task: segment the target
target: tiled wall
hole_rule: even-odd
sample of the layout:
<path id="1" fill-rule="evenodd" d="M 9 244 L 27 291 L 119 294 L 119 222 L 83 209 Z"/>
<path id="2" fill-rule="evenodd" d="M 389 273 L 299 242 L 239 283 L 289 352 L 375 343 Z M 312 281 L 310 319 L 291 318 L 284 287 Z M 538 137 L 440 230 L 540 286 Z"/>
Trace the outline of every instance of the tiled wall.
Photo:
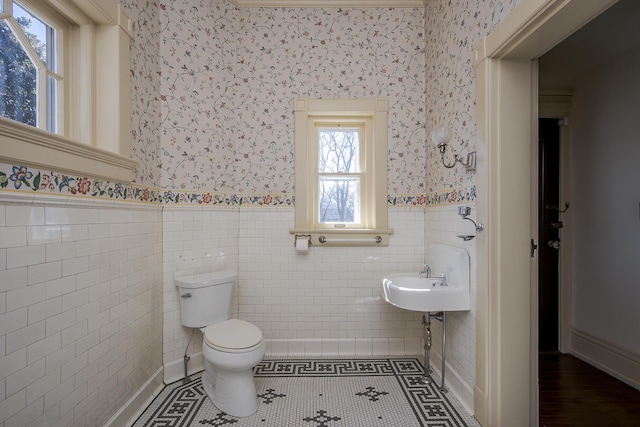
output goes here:
<path id="1" fill-rule="evenodd" d="M 163 329 L 164 340 L 163 360 L 165 364 L 182 359 L 192 330 L 182 327 L 180 320 L 180 310 L 178 292 L 173 278 L 203 272 L 227 269 L 238 270 L 238 209 L 229 208 L 193 207 L 174 207 L 166 206 L 163 211 L 163 250 L 164 254 L 163 277 L 164 324 Z M 198 331 L 188 351 L 189 354 L 201 351 L 201 336 Z"/>
<path id="2" fill-rule="evenodd" d="M 419 314 L 398 309 L 386 303 L 382 297 L 382 277 L 386 274 L 399 271 L 419 271 L 423 258 L 424 208 L 394 208 L 389 210 L 389 224 L 394 230 L 388 247 L 313 247 L 306 253 L 297 253 L 293 245 L 294 237 L 288 233 L 294 222 L 292 209 L 277 209 L 268 213 L 247 209 L 240 211 L 240 279 L 239 308 L 240 316 L 258 325 L 269 340 L 267 351 L 272 354 L 390 354 L 419 353 L 422 332 Z"/>
<path id="3" fill-rule="evenodd" d="M 467 312 L 451 312 L 447 314 L 446 382 L 448 387 L 454 390 L 465 406 L 473 413 L 473 389 L 475 382 L 475 352 L 476 280 L 476 250 L 475 239 L 465 242 L 456 236 L 460 234 L 474 235 L 474 226 L 470 221 L 462 219 L 457 213 L 458 205 L 445 205 L 447 206 L 431 207 L 426 209 L 425 222 L 425 238 L 427 249 L 425 256 L 428 264 L 429 257 L 428 246 L 430 242 L 443 243 L 463 248 L 470 254 L 470 269 L 471 310 Z M 432 321 L 432 328 L 433 333 L 432 362 L 436 371 L 441 372 L 442 330 L 442 322 Z M 473 208 L 468 218 L 478 219 L 474 203 L 464 204 Z"/>
<path id="4" fill-rule="evenodd" d="M 161 266 L 162 262 L 162 226 L 159 206 L 110 203 L 106 206 L 81 199 L 43 198 L 22 203 L 1 202 L 0 207 L 0 424 L 4 427 L 28 425 L 66 426 L 77 425 L 103 425 L 161 366 L 162 324 Z M 4 193 L 3 200 L 18 199 Z"/>
<path id="5" fill-rule="evenodd" d="M 238 317 L 252 322 L 261 328 L 268 342 L 267 354 L 415 354 L 421 352 L 422 327 L 419 314 L 396 309 L 382 300 L 381 279 L 385 273 L 403 270 L 417 270 L 422 266 L 424 247 L 424 208 L 392 208 L 389 212 L 390 225 L 394 230 L 389 247 L 341 247 L 311 248 L 308 253 L 298 254 L 293 246 L 294 238 L 288 231 L 293 225 L 293 208 L 204 209 L 186 207 L 164 209 L 164 227 L 165 270 L 164 277 L 164 363 L 181 361 L 191 332 L 181 326 L 174 276 L 213 269 L 232 268 L 240 271 L 234 305 Z M 201 339 L 198 332 L 189 353 L 200 351 Z"/>

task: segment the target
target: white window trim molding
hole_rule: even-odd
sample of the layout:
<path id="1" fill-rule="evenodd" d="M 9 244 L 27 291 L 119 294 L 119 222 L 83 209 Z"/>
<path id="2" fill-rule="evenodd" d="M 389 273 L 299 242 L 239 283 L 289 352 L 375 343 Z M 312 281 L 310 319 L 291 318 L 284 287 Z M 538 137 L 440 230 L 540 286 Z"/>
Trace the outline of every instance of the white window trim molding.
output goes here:
<path id="1" fill-rule="evenodd" d="M 295 186 L 295 226 L 289 232 L 296 235 L 308 237 L 313 246 L 388 246 L 388 236 L 394 232 L 388 226 L 387 186 L 388 130 L 388 99 L 313 99 L 299 98 L 294 101 L 295 126 L 294 130 L 295 150 L 294 154 Z M 373 146 L 372 161 L 374 173 L 371 190 L 367 197 L 371 199 L 366 208 L 374 211 L 368 213 L 371 227 L 359 229 L 348 228 L 344 229 L 315 228 L 313 194 L 316 183 L 308 167 L 315 158 L 315 154 L 310 148 L 315 145 L 309 143 L 311 122 L 310 118 L 330 118 L 342 115 L 369 117 L 373 118 Z"/>
<path id="2" fill-rule="evenodd" d="M 132 22 L 120 5 L 112 0 L 45 0 L 74 24 L 70 40 L 84 57 L 93 57 L 95 61 L 76 61 L 75 73 L 81 81 L 73 88 L 71 102 L 64 106 L 64 122 L 60 125 L 66 131 L 63 136 L 0 117 L 0 161 L 81 175 L 95 176 L 121 182 L 132 182 L 137 161 L 130 159 L 131 126 L 129 93 L 130 81 L 129 45 L 132 31 Z"/>
<path id="3" fill-rule="evenodd" d="M 133 168 L 137 166 L 138 162 L 127 157 L 98 148 L 12 120 L 0 117 L 0 161 L 14 165 L 25 165 L 43 169 L 50 169 L 71 174 L 93 176 L 123 182 L 131 182 Z"/>

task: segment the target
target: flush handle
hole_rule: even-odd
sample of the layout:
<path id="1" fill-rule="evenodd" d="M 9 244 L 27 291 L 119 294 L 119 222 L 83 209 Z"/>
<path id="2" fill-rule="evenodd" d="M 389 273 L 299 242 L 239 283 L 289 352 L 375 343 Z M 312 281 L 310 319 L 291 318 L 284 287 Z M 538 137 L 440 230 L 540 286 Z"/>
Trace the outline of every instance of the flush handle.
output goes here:
<path id="1" fill-rule="evenodd" d="M 192 296 L 191 293 L 188 293 L 181 295 L 181 298 L 190 298 Z"/>

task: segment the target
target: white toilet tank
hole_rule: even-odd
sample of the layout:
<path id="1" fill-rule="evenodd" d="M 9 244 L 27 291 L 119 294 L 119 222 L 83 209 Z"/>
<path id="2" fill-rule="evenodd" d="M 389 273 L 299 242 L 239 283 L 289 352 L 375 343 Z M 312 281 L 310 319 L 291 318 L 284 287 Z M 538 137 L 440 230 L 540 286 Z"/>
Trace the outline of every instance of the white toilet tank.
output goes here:
<path id="1" fill-rule="evenodd" d="M 229 319 L 231 312 L 232 292 L 233 284 L 237 276 L 236 272 L 232 270 L 220 271 L 176 278 L 175 283 L 179 289 L 181 321 L 184 326 L 195 328 L 200 328 Z"/>

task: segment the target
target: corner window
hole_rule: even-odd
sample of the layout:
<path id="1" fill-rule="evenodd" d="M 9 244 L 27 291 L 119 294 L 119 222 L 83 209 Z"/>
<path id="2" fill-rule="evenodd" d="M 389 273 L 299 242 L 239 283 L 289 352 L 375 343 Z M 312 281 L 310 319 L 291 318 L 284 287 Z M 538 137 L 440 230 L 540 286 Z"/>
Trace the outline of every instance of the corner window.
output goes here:
<path id="1" fill-rule="evenodd" d="M 63 43 L 61 39 L 63 31 L 59 31 L 64 24 L 52 16 L 45 17 L 17 1 L 11 1 L 12 14 L 6 13 L 4 19 L 0 20 L 0 116 L 33 126 L 42 128 L 53 133 L 58 133 L 58 115 L 59 105 L 58 88 L 63 84 L 63 78 L 59 65 L 59 56 Z"/>
<path id="2" fill-rule="evenodd" d="M 132 180 L 136 162 L 130 159 L 129 46 L 131 23 L 129 18 L 114 0 L 89 1 L 83 0 L 0 0 L 0 161 L 17 165 L 51 169 L 127 182 Z"/>
<path id="3" fill-rule="evenodd" d="M 354 246 L 373 245 L 386 246 L 391 232 L 387 227 L 387 124 L 388 104 L 385 99 L 361 100 L 320 100 L 296 99 L 295 104 L 295 227 L 290 232 L 297 235 L 311 236 L 311 244 L 317 246 Z"/>

